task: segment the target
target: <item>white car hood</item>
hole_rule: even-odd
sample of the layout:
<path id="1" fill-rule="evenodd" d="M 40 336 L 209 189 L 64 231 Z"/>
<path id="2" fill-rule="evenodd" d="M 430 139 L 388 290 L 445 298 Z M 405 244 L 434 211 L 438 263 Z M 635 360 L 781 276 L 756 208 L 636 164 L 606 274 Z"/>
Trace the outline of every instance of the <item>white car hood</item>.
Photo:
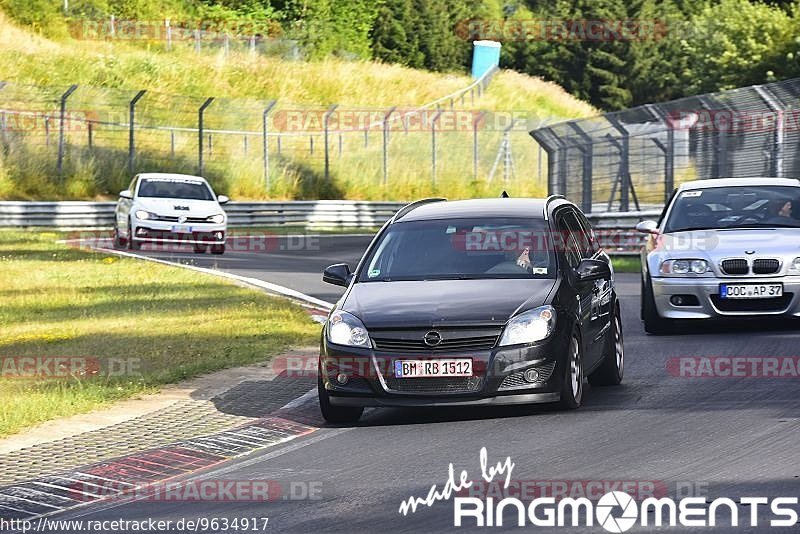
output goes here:
<path id="1" fill-rule="evenodd" d="M 768 256 L 779 257 L 789 254 L 800 256 L 800 228 L 755 228 L 753 229 L 738 229 L 704 230 L 688 232 L 681 232 L 659 236 L 659 245 L 656 250 L 666 257 L 686 257 L 685 253 L 695 251 L 710 259 L 719 259 L 729 257 L 742 257 L 747 254 L 762 257 Z"/>
<path id="2" fill-rule="evenodd" d="M 136 201 L 134 209 L 142 209 L 159 215 L 166 216 L 173 215 L 177 216 L 206 217 L 224 212 L 216 201 L 163 198 L 139 197 Z"/>

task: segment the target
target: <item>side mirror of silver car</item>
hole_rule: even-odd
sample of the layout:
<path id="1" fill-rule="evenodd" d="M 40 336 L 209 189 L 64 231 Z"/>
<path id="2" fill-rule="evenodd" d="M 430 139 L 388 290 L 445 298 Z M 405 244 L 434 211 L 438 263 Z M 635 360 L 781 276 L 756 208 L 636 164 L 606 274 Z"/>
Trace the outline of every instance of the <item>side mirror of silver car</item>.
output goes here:
<path id="1" fill-rule="evenodd" d="M 658 234 L 658 226 L 657 222 L 650 220 L 646 220 L 638 223 L 635 228 L 639 232 L 649 234 Z"/>

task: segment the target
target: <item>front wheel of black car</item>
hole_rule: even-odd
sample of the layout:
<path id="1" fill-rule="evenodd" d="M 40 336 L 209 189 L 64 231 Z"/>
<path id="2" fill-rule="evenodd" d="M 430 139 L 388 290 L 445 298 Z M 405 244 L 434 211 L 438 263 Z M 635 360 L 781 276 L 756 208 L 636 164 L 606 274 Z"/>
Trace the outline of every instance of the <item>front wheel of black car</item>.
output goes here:
<path id="1" fill-rule="evenodd" d="M 583 362 L 581 346 L 579 339 L 576 334 L 572 334 L 567 353 L 565 374 L 562 383 L 560 406 L 565 409 L 576 409 L 580 407 L 582 401 L 583 391 Z"/>
<path id="2" fill-rule="evenodd" d="M 643 278 L 641 295 L 642 303 L 642 317 L 645 332 L 652 334 L 668 334 L 672 329 L 672 324 L 670 320 L 662 318 L 659 316 L 656 308 L 652 285 L 648 278 L 646 284 Z"/>
<path id="3" fill-rule="evenodd" d="M 589 383 L 594 386 L 608 386 L 617 385 L 622 382 L 624 370 L 624 345 L 619 306 L 616 304 L 614 315 L 611 324 L 611 329 L 607 337 L 604 352 L 604 357 L 600 366 L 588 376 Z"/>
<path id="4" fill-rule="evenodd" d="M 360 418 L 364 411 L 364 407 L 356 407 L 336 406 L 331 404 L 329 395 L 323 384 L 321 379 L 318 379 L 318 395 L 321 414 L 326 421 L 332 423 L 354 423 Z"/>

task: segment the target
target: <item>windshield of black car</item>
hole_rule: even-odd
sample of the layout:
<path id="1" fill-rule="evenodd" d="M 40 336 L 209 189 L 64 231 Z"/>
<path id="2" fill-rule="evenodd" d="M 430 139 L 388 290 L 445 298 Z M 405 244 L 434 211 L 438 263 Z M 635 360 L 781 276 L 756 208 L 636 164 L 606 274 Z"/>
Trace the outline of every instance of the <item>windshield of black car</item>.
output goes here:
<path id="1" fill-rule="evenodd" d="M 671 209 L 664 229 L 666 233 L 683 231 L 734 228 L 755 228 L 800 227 L 800 187 L 786 186 L 744 186 L 714 187 L 683 191 L 677 196 Z"/>
<path id="2" fill-rule="evenodd" d="M 555 278 L 555 258 L 547 222 L 543 220 L 514 218 L 471 218 L 399 222 L 389 226 L 370 254 L 359 277 L 360 282 L 414 280 L 470 279 L 504 279 Z"/>
<path id="3" fill-rule="evenodd" d="M 163 198 L 168 198 L 194 200 L 214 200 L 213 196 L 208 186 L 203 182 L 184 180 L 148 179 L 143 179 L 139 187 L 138 197 Z"/>

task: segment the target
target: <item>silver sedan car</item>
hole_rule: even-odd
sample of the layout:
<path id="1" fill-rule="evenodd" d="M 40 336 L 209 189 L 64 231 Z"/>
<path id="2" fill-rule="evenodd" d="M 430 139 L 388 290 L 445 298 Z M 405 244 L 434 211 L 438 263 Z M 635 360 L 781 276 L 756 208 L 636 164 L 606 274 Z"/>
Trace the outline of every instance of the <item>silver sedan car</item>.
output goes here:
<path id="1" fill-rule="evenodd" d="M 800 180 L 779 178 L 707 179 L 684 183 L 675 192 L 658 221 L 643 221 L 636 226 L 638 231 L 649 234 L 642 255 L 642 283 L 641 316 L 648 333 L 667 333 L 673 329 L 675 320 L 693 320 L 738 317 L 800 316 Z"/>

